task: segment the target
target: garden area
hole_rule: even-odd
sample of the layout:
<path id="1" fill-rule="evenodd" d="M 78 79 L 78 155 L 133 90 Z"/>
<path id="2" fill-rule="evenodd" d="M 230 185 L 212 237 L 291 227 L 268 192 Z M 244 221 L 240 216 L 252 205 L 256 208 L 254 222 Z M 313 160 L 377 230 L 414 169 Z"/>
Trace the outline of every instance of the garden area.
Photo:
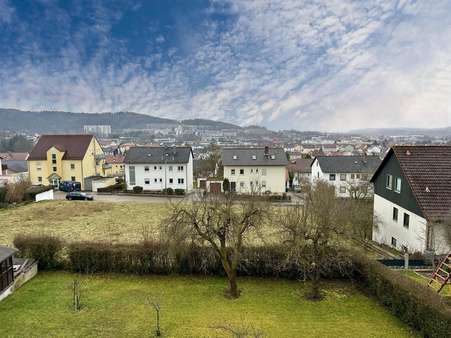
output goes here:
<path id="1" fill-rule="evenodd" d="M 0 337 L 18 337 L 29 336 L 44 337 L 48 336 L 71 337 L 152 337 L 155 331 L 155 311 L 149 301 L 157 299 L 161 307 L 161 331 L 164 337 L 235 337 L 228 329 L 246 333 L 245 337 L 253 337 L 260 333 L 262 337 L 412 337 L 419 336 L 375 300 L 365 295 L 349 283 L 336 281 L 324 283 L 325 299 L 320 302 L 307 301 L 303 296 L 306 284 L 295 281 L 251 278 L 242 278 L 239 285 L 243 290 L 240 298 L 232 301 L 223 297 L 225 280 L 219 277 L 167 276 L 130 276 L 114 274 L 96 275 L 80 275 L 62 272 L 41 272 L 34 279 L 0 303 Z M 72 303 L 72 284 L 74 279 L 80 280 L 81 311 L 74 311 Z"/>

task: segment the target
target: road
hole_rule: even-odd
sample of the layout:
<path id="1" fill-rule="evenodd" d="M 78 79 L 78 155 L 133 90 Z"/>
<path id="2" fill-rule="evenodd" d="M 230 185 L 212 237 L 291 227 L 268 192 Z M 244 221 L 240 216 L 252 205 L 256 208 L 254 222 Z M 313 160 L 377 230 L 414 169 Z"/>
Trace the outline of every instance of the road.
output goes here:
<path id="1" fill-rule="evenodd" d="M 131 202 L 152 203 L 166 203 L 170 200 L 179 201 L 183 199 L 179 198 L 173 198 L 171 199 L 167 197 L 158 197 L 142 195 L 133 196 L 129 195 L 121 195 L 113 194 L 115 195 L 102 194 L 98 194 L 95 192 L 89 192 L 86 194 L 94 196 L 95 201 L 115 203 Z M 65 200 L 66 193 L 64 192 L 56 191 L 54 194 L 55 200 Z M 184 198 L 190 198 L 189 196 Z"/>

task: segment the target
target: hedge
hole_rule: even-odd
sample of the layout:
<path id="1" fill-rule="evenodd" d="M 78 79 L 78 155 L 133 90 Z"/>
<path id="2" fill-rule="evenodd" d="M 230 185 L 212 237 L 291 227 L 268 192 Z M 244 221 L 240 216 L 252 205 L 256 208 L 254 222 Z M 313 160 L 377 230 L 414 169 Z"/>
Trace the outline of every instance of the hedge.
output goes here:
<path id="1" fill-rule="evenodd" d="M 14 240 L 14 246 L 20 251 L 20 255 L 24 257 L 30 258 L 38 260 L 38 266 L 40 269 L 49 270 L 61 268 L 64 265 L 60 255 L 63 248 L 63 242 L 59 239 L 55 237 L 43 235 L 44 236 L 22 235 L 17 235 Z"/>
<path id="2" fill-rule="evenodd" d="M 373 261 L 361 255 L 354 255 L 355 275 L 361 284 L 369 293 L 373 295 L 396 316 L 409 325 L 420 332 L 425 337 L 436 338 L 449 337 L 451 330 L 451 307 L 444 303 L 443 299 L 434 291 L 403 275 L 397 271 L 390 270 L 377 261 Z"/>

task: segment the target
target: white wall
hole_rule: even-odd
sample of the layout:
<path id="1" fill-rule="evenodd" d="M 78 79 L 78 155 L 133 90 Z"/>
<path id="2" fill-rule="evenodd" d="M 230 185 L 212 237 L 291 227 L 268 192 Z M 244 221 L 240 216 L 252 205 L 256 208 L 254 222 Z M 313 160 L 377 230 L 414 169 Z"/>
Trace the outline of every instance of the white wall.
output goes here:
<path id="1" fill-rule="evenodd" d="M 408 248 L 409 252 L 419 251 L 424 252 L 426 248 L 426 228 L 427 220 L 403 208 L 376 194 L 374 196 L 374 213 L 376 225 L 373 228 L 373 241 L 391 246 L 391 241 L 393 236 L 397 241 L 396 249 L 401 250 L 403 245 Z M 403 218 L 404 212 L 410 215 L 409 229 L 403 226 Z M 393 207 L 398 208 L 398 221 L 393 221 Z"/>
<path id="2" fill-rule="evenodd" d="M 50 190 L 40 193 L 35 196 L 35 201 L 37 202 L 47 200 L 53 200 L 54 198 L 54 193 L 53 189 L 50 189 Z"/>
<path id="3" fill-rule="evenodd" d="M 184 189 L 187 193 L 193 190 L 193 159 L 191 154 L 188 163 L 170 164 L 125 164 L 125 175 L 127 187 L 127 190 L 132 190 L 134 186 L 141 186 L 145 190 L 154 190 L 152 191 L 162 190 L 166 188 L 179 189 Z M 135 166 L 135 185 L 130 184 L 130 166 Z M 178 166 L 183 166 L 183 171 L 178 171 Z M 145 178 L 150 180 L 149 184 L 145 184 Z M 183 179 L 184 183 L 178 183 L 178 179 Z M 149 167 L 149 171 L 145 171 L 145 167 Z M 169 182 L 172 177 L 172 183 Z"/>
<path id="4" fill-rule="evenodd" d="M 236 191 L 239 193 L 249 193 L 258 191 L 260 192 L 271 191 L 271 193 L 284 193 L 286 190 L 286 185 L 287 175 L 285 166 L 224 166 L 224 178 L 227 178 L 231 182 L 236 182 Z M 240 170 L 244 170 L 244 174 L 240 174 Z M 231 174 L 233 169 L 235 170 L 235 174 Z M 251 187 L 251 182 L 253 182 L 254 188 Z"/>
<path id="5" fill-rule="evenodd" d="M 325 181 L 329 184 L 334 186 L 337 196 L 344 198 L 350 197 L 349 187 L 356 187 L 360 185 L 366 185 L 368 189 L 368 197 L 370 197 L 373 193 L 372 185 L 367 183 L 371 176 L 367 173 L 367 179 L 363 181 L 361 173 L 326 173 L 322 171 L 319 161 L 315 159 L 312 165 L 311 181 L 313 184 L 319 180 Z M 330 174 L 335 174 L 335 180 L 331 181 L 330 178 Z M 345 180 L 341 180 L 341 176 L 342 174 L 346 175 Z M 359 175 L 359 179 L 356 178 L 356 175 Z M 345 189 L 344 193 L 340 188 Z M 355 177 L 352 179 L 352 175 Z"/>

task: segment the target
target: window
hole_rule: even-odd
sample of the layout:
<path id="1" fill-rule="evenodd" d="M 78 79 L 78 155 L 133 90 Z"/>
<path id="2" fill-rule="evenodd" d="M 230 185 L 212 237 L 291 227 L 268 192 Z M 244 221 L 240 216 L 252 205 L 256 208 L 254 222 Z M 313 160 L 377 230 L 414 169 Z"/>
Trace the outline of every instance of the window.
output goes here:
<path id="1" fill-rule="evenodd" d="M 179 178 L 178 180 L 178 184 L 184 184 L 184 179 L 183 178 Z"/>
<path id="2" fill-rule="evenodd" d="M 250 171 L 250 173 L 253 173 L 253 168 L 251 168 Z"/>
<path id="3" fill-rule="evenodd" d="M 320 176 L 319 172 L 317 172 L 317 178 L 321 177 Z"/>
<path id="4" fill-rule="evenodd" d="M 173 167 L 171 166 L 169 166 L 169 171 L 172 171 L 173 169 Z"/>
<path id="5" fill-rule="evenodd" d="M 355 174 L 351 174 L 351 179 L 355 179 Z"/>
<path id="6" fill-rule="evenodd" d="M 173 182 L 173 178 L 169 178 L 169 183 L 172 184 Z"/>
<path id="7" fill-rule="evenodd" d="M 397 242 L 396 238 L 392 237 L 391 240 L 391 244 L 394 248 L 395 247 L 397 246 Z"/>
<path id="8" fill-rule="evenodd" d="M 266 168 L 262 168 L 261 171 L 262 176 L 266 176 L 267 172 Z"/>
<path id="9" fill-rule="evenodd" d="M 157 183 L 158 181 L 158 179 L 156 178 L 154 178 L 154 183 Z"/>
<path id="10" fill-rule="evenodd" d="M 149 172 L 149 166 L 145 166 L 144 169 L 145 172 Z"/>
<path id="11" fill-rule="evenodd" d="M 52 160 L 56 160 L 56 154 L 52 154 Z"/>
<path id="12" fill-rule="evenodd" d="M 160 178 L 159 180 L 160 184 L 162 182 L 162 178 Z"/>
<path id="13" fill-rule="evenodd" d="M 135 180 L 135 167 L 133 166 L 129 166 L 129 181 L 130 185 L 135 185 L 136 181 Z"/>
<path id="14" fill-rule="evenodd" d="M 386 188 L 390 190 L 392 190 L 392 175 L 387 175 L 386 178 Z"/>
<path id="15" fill-rule="evenodd" d="M 252 159 L 255 160 L 257 159 L 257 156 L 256 155 L 252 155 Z"/>
<path id="16" fill-rule="evenodd" d="M 71 176 L 71 181 L 74 182 L 76 181 L 76 177 L 75 176 Z"/>
<path id="17" fill-rule="evenodd" d="M 154 170 L 157 170 L 157 166 L 154 166 Z"/>
<path id="18" fill-rule="evenodd" d="M 245 185 L 244 182 L 240 182 L 240 187 L 243 188 L 244 188 Z"/>
<path id="19" fill-rule="evenodd" d="M 393 207 L 393 213 L 392 218 L 394 221 L 398 221 L 398 209 L 395 207 Z"/>
<path id="20" fill-rule="evenodd" d="M 41 167 L 37 167 L 37 169 L 36 167 L 37 171 L 41 171 Z"/>
<path id="21" fill-rule="evenodd" d="M 345 181 L 346 179 L 346 175 L 347 174 L 343 173 L 341 174 L 340 175 L 340 181 Z"/>
<path id="22" fill-rule="evenodd" d="M 53 172 L 56 172 L 57 171 L 57 167 L 53 167 Z"/>
<path id="23" fill-rule="evenodd" d="M 329 180 L 331 181 L 335 181 L 336 175 L 334 174 L 329 174 Z"/>
<path id="24" fill-rule="evenodd" d="M 149 178 L 145 178 L 144 181 L 145 184 L 148 185 L 150 184 L 150 179 Z"/>
<path id="25" fill-rule="evenodd" d="M 410 219 L 410 215 L 406 213 L 404 213 L 403 224 L 403 225 L 405 228 L 409 228 Z"/>
<path id="26" fill-rule="evenodd" d="M 363 180 L 367 181 L 368 179 L 368 174 L 362 174 L 362 180 Z"/>
<path id="27" fill-rule="evenodd" d="M 258 168 L 257 169 L 256 167 L 255 172 L 258 173 Z"/>
<path id="28" fill-rule="evenodd" d="M 395 183 L 395 192 L 400 193 L 401 191 L 401 178 L 399 177 L 397 177 Z"/>
<path id="29" fill-rule="evenodd" d="M 184 166 L 178 166 L 178 171 L 183 171 L 184 170 Z"/>
<path id="30" fill-rule="evenodd" d="M 38 182 L 42 182 L 42 177 L 40 175 L 38 178 Z"/>
<path id="31" fill-rule="evenodd" d="M 240 175 L 244 175 L 244 169 L 240 169 Z"/>
<path id="32" fill-rule="evenodd" d="M 159 166 L 159 170 L 162 170 L 162 166 Z"/>
<path id="33" fill-rule="evenodd" d="M 56 164 L 57 163 L 56 159 L 52 159 L 52 164 Z"/>
<path id="34" fill-rule="evenodd" d="M 266 188 L 266 181 L 263 181 L 261 182 L 262 188 Z"/>
<path id="35" fill-rule="evenodd" d="M 72 162 L 70 166 L 71 170 L 74 170 L 75 168 L 75 164 L 73 163 Z"/>
<path id="36" fill-rule="evenodd" d="M 356 179 L 360 179 L 360 174 L 357 174 L 355 175 Z"/>
<path id="37" fill-rule="evenodd" d="M 344 193 L 346 193 L 346 187 L 344 186 L 340 186 L 339 191 L 339 192 L 343 194 Z"/>
<path id="38" fill-rule="evenodd" d="M 235 175 L 235 169 L 231 169 L 231 175 Z"/>

